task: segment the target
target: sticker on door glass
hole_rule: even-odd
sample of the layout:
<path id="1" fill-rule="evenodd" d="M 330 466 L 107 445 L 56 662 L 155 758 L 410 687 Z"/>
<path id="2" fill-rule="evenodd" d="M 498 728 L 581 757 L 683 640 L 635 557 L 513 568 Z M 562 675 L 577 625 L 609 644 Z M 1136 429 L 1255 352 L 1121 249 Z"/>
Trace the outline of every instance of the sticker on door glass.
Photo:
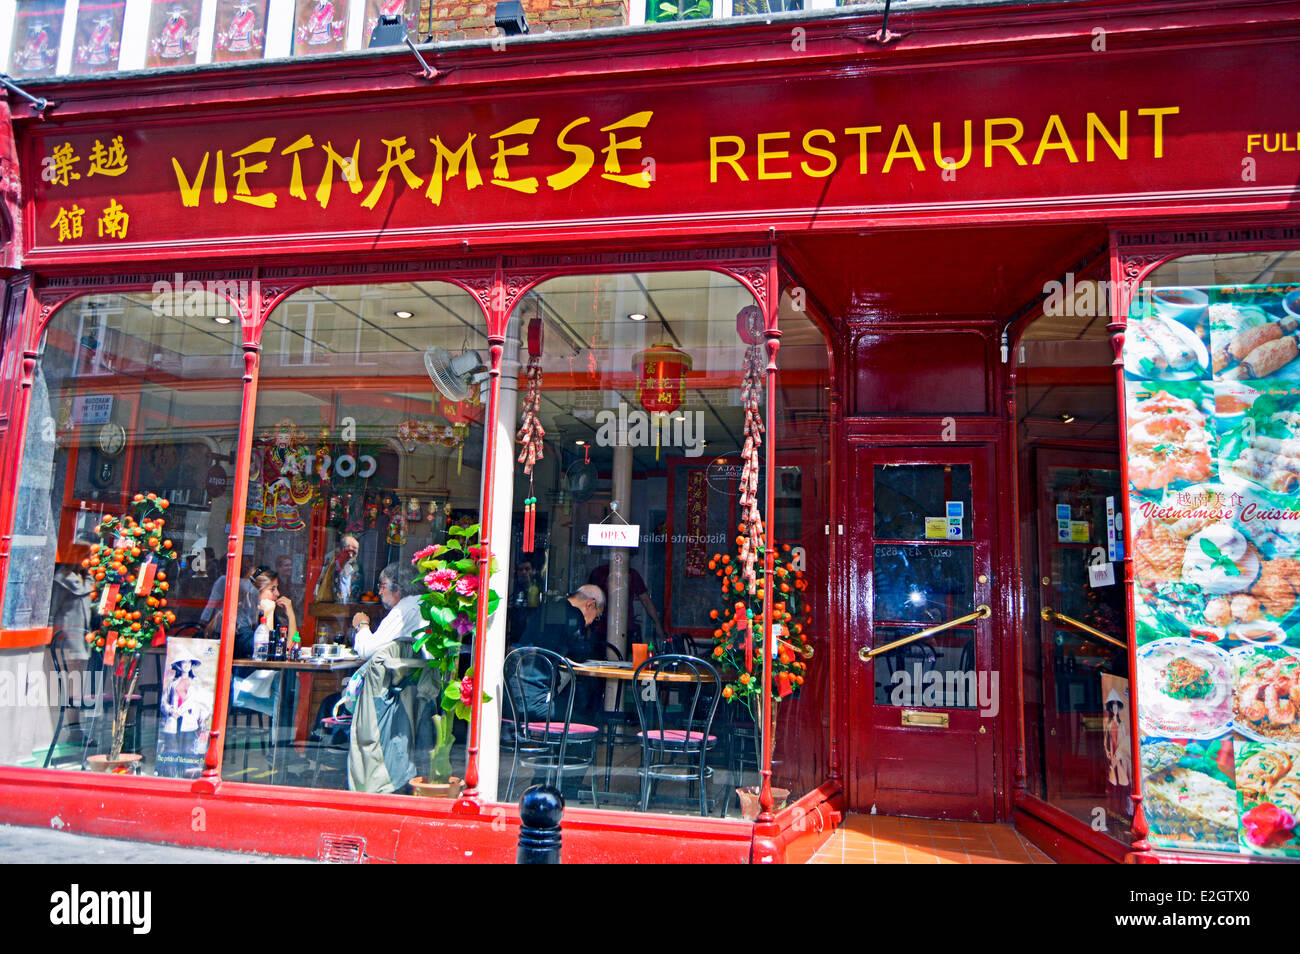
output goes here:
<path id="1" fill-rule="evenodd" d="M 950 520 L 955 519 L 961 520 L 964 516 L 964 503 L 961 501 L 946 501 L 946 515 Z"/>
<path id="2" fill-rule="evenodd" d="M 1072 521 L 1069 522 L 1070 538 L 1071 542 L 1081 543 L 1085 543 L 1089 542 L 1091 535 L 1089 522 L 1085 521 Z"/>
<path id="3" fill-rule="evenodd" d="M 925 517 L 925 539 L 948 539 L 947 519 L 941 516 L 939 517 Z"/>

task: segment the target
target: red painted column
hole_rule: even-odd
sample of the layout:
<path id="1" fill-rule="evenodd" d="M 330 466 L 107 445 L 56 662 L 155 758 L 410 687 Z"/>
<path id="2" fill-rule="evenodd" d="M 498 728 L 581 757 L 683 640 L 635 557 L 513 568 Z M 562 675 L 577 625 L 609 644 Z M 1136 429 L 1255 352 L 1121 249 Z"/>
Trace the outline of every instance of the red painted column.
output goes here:
<path id="1" fill-rule="evenodd" d="M 1134 601 L 1135 585 L 1132 556 L 1133 548 L 1133 532 L 1129 504 L 1129 467 L 1124 372 L 1122 351 L 1127 323 L 1127 315 L 1133 296 L 1133 290 L 1143 275 L 1125 276 L 1116 236 L 1112 230 L 1110 245 L 1111 269 L 1111 319 L 1107 326 L 1115 356 L 1113 361 L 1116 377 L 1117 417 L 1120 465 L 1120 499 L 1124 521 L 1123 577 L 1127 600 L 1125 625 L 1130 679 L 1130 740 L 1133 756 L 1133 768 L 1131 776 L 1131 797 L 1133 812 L 1131 850 L 1137 862 L 1154 861 L 1151 844 L 1147 840 L 1149 829 L 1143 809 L 1140 738 L 1137 713 L 1140 702 L 1136 678 L 1137 666 Z"/>
<path id="2" fill-rule="evenodd" d="M 228 537 L 225 592 L 223 598 L 222 622 L 214 709 L 209 744 L 202 776 L 193 785 L 195 792 L 214 792 L 219 785 L 230 696 L 238 598 L 242 573 L 242 550 L 254 431 L 259 370 L 263 301 L 259 283 L 255 281 L 247 303 L 247 311 L 241 317 L 245 369 L 232 497 L 230 529 Z"/>

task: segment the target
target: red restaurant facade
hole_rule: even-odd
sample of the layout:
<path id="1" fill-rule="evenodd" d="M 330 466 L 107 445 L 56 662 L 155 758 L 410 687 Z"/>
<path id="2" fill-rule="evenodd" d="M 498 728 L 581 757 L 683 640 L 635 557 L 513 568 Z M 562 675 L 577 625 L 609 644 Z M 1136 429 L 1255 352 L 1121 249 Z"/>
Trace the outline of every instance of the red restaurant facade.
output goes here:
<path id="1" fill-rule="evenodd" d="M 14 150 L 0 373 L 1 665 L 13 673 L 42 672 L 58 624 L 46 619 L 39 584 L 87 555 L 85 528 L 138 492 L 171 493 L 191 573 L 206 549 L 226 567 L 211 730 L 198 778 L 108 776 L 56 768 L 59 735 L 19 702 L 0 731 L 0 821 L 145 840 L 316 857 L 341 844 L 374 861 L 512 861 L 518 830 L 498 701 L 474 703 L 461 798 L 441 800 L 242 780 L 227 734 L 241 563 L 281 560 L 301 593 L 303 635 L 331 628 L 319 576 L 350 517 L 343 480 L 285 508 L 266 467 L 277 438 L 392 469 L 401 532 L 355 515 L 370 571 L 406 553 L 425 514 L 473 515 L 503 566 L 481 581 L 526 610 L 535 567 L 558 596 L 587 580 L 580 536 L 610 515 L 581 494 L 582 464 L 594 469 L 596 499 L 629 500 L 649 543 L 608 572 L 640 571 L 666 627 L 711 647 L 713 583 L 702 562 L 729 547 L 740 450 L 741 353 L 758 348 L 768 439 L 762 447 L 767 548 L 794 547 L 806 582 L 806 666 L 774 732 L 760 733 L 750 769 L 791 792 L 786 808 L 765 798 L 759 820 L 572 803 L 564 816 L 565 861 L 802 861 L 850 811 L 1011 823 L 1060 861 L 1147 862 L 1200 857 L 1205 827 L 1172 822 L 1153 840 L 1139 771 L 1141 695 L 1114 707 L 1139 664 L 1133 548 L 1125 429 L 1124 322 L 1141 287 L 1244 284 L 1300 281 L 1300 103 L 1285 80 L 1300 62 L 1300 6 L 1293 2 L 1083 3 L 916 8 L 892 15 L 886 43 L 877 14 L 856 10 L 526 39 L 435 48 L 428 80 L 406 50 L 29 84 L 56 104 L 39 117 L 12 105 Z M 664 342 L 691 355 L 680 407 L 704 423 L 697 446 L 686 431 L 621 456 L 603 445 L 597 425 L 638 387 L 630 355 Z M 429 345 L 481 349 L 489 368 L 482 406 L 418 439 L 398 422 L 429 415 L 429 383 L 417 360 Z M 521 474 L 514 439 L 529 321 L 547 329 L 542 400 L 554 469 Z M 509 623 L 482 614 L 472 664 L 499 679 Z M 525 496 L 545 510 L 546 561 L 519 550 Z M 927 674 L 970 673 L 973 699 L 924 694 Z M 410 299 L 442 309 L 431 330 L 402 331 Z M 177 614 L 197 626 L 206 591 L 194 583 Z M 52 499 L 49 518 L 33 513 L 21 490 L 43 473 L 32 494 Z M 778 582 L 768 567 L 764 620 L 779 614 Z M 762 314 L 758 335 L 731 328 L 750 304 Z M 307 678 L 299 686 L 300 723 L 318 700 Z M 657 334 L 629 336 L 643 309 Z"/>

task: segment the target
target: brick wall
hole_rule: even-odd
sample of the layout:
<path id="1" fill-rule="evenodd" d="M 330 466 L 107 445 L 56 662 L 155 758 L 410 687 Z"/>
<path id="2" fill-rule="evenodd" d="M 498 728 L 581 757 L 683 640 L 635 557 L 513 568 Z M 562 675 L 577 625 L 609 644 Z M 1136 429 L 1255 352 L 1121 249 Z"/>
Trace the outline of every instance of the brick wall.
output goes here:
<path id="1" fill-rule="evenodd" d="M 587 29 L 597 27 L 623 26 L 627 23 L 627 3 L 645 0 L 523 0 L 523 6 L 531 34 Z M 494 13 L 497 0 L 426 0 L 422 5 L 417 30 L 421 37 L 431 33 L 435 42 L 452 39 L 473 39 L 494 35 Z"/>

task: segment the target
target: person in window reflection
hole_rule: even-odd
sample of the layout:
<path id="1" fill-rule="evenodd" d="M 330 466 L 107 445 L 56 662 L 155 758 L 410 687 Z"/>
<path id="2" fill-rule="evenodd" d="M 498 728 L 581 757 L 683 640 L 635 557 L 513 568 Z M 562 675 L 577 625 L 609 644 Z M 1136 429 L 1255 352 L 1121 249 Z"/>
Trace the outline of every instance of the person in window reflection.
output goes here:
<path id="1" fill-rule="evenodd" d="M 280 592 L 292 604 L 298 603 L 298 590 L 292 585 L 293 577 L 293 557 L 288 554 L 282 554 L 275 559 L 275 570 L 278 576 Z"/>
<path id="2" fill-rule="evenodd" d="M 251 658 L 253 654 L 254 636 L 259 620 L 266 606 L 272 606 L 273 618 L 271 624 L 272 637 L 283 625 L 291 634 L 297 631 L 296 615 L 291 602 L 279 592 L 279 575 L 274 571 L 261 567 L 251 581 L 256 593 L 255 598 L 251 603 L 241 600 L 238 609 L 235 649 L 235 658 Z"/>
<path id="3" fill-rule="evenodd" d="M 222 610 L 225 594 L 227 574 L 223 573 L 214 581 L 207 603 L 198 620 L 205 626 L 205 634 L 213 638 L 219 638 L 221 630 Z M 237 629 L 241 622 L 255 614 L 257 605 L 257 587 L 252 583 L 252 578 L 263 569 L 250 561 L 240 565 L 243 576 L 240 580 L 237 601 L 238 612 L 237 619 Z"/>
<path id="4" fill-rule="evenodd" d="M 593 624 L 605 612 L 605 593 L 594 584 L 584 584 L 563 600 L 550 604 L 530 616 L 519 645 L 548 649 L 574 661 L 598 657 L 596 650 L 603 644 L 603 636 L 593 631 Z M 549 717 L 563 714 L 567 701 L 546 699 L 550 684 L 549 676 L 538 672 L 522 672 L 520 680 L 530 718 L 538 718 L 543 712 Z M 573 718 L 589 715 L 598 693 L 603 694 L 603 684 L 598 680 L 583 680 L 574 701 Z"/>
<path id="5" fill-rule="evenodd" d="M 360 546 L 357 537 L 351 534 L 346 534 L 341 538 L 339 548 L 327 557 L 317 586 L 316 601 L 330 603 L 351 603 L 359 601 L 361 593 L 361 570 L 358 558 Z"/>
<path id="6" fill-rule="evenodd" d="M 628 592 L 629 599 L 626 604 L 624 633 L 630 635 L 631 612 L 633 603 L 639 603 L 652 621 L 660 647 L 664 645 L 667 637 L 657 610 L 651 598 L 647 587 L 637 571 L 629 566 L 627 570 Z M 589 576 L 589 583 L 598 587 L 604 592 L 609 592 L 610 565 L 606 563 L 595 568 Z M 595 653 L 597 657 L 603 658 L 604 653 Z"/>
<path id="7" fill-rule="evenodd" d="M 378 596 L 388 612 L 374 631 L 370 629 L 370 619 L 366 613 L 358 612 L 353 616 L 353 624 L 356 629 L 353 648 L 362 658 L 370 658 L 378 649 L 399 638 L 413 636 L 428 625 L 422 617 L 419 597 L 421 585 L 415 570 L 410 564 L 400 561 L 389 564 L 379 573 Z"/>

